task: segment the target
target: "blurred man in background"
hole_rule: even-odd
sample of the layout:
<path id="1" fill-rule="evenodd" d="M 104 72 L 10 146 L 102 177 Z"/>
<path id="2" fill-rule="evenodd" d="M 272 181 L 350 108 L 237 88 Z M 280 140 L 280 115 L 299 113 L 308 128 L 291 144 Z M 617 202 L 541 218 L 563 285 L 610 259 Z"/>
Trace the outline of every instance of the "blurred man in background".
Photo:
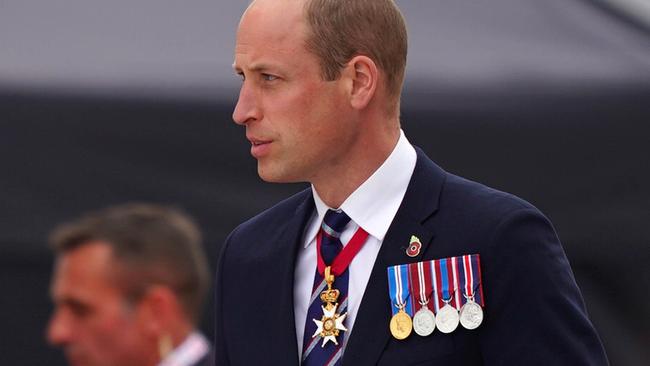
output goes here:
<path id="1" fill-rule="evenodd" d="M 209 343 L 196 329 L 208 283 L 208 265 L 202 249 L 200 232 L 189 217 L 172 209 L 147 204 L 126 204 L 91 213 L 57 228 L 51 235 L 50 244 L 57 255 L 50 293 L 56 306 L 47 331 L 48 342 L 62 348 L 71 365 L 154 366 L 189 366 L 208 365 L 211 357 Z"/>

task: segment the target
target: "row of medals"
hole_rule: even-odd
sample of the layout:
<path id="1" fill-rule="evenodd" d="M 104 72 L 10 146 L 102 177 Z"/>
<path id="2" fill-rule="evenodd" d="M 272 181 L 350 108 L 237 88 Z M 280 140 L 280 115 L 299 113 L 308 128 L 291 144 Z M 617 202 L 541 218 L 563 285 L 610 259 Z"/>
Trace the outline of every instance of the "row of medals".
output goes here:
<path id="1" fill-rule="evenodd" d="M 461 307 L 460 312 L 454 307 L 449 304 L 450 300 L 444 301 L 445 305 L 440 309 L 436 315 L 427 307 L 428 301 L 424 302 L 420 302 L 422 306 L 416 313 L 412 319 L 404 309 L 404 305 L 396 305 L 399 310 L 391 319 L 390 324 L 390 329 L 391 333 L 396 339 L 401 340 L 406 338 L 410 335 L 412 331 L 421 336 L 427 336 L 433 333 L 436 328 L 443 333 L 451 333 L 460 325 L 469 330 L 477 329 L 483 320 L 483 312 L 481 306 L 475 302 L 473 296 L 466 296 L 467 302 Z"/>

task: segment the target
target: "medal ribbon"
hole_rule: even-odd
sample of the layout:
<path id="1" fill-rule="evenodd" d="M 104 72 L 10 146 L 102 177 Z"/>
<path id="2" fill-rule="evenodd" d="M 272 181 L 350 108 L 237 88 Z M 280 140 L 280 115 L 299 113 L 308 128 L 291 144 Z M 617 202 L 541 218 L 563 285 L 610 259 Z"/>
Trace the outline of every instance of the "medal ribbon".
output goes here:
<path id="1" fill-rule="evenodd" d="M 423 307 L 428 307 L 430 310 L 432 305 L 430 299 L 432 293 L 431 272 L 431 267 L 429 262 L 418 262 L 409 264 L 409 272 L 410 278 L 409 282 L 410 288 L 410 293 L 415 296 L 415 300 L 413 303 L 414 312 L 418 311 Z"/>
<path id="2" fill-rule="evenodd" d="M 458 303 L 462 306 L 466 303 L 473 292 L 472 288 L 473 278 L 469 264 L 470 255 L 464 255 L 454 258 L 458 271 L 458 278 L 459 284 L 458 288 L 461 295 Z"/>
<path id="3" fill-rule="evenodd" d="M 413 315 L 411 296 L 410 295 L 408 281 L 409 276 L 408 265 L 398 265 L 394 266 L 388 267 L 389 291 L 391 302 L 392 315 L 396 315 L 401 306 L 404 311 L 412 317 Z"/>
<path id="4" fill-rule="evenodd" d="M 483 307 L 485 306 L 483 295 L 482 282 L 480 260 L 480 254 L 475 254 L 470 256 L 470 261 L 473 280 L 473 285 L 472 290 L 473 288 L 474 301 Z"/>
<path id="5" fill-rule="evenodd" d="M 430 274 L 431 286 L 434 292 L 431 296 L 433 300 L 432 309 L 435 313 L 447 303 L 458 309 L 467 302 L 465 295 L 474 297 L 475 302 L 484 308 L 484 302 L 481 275 L 480 258 L 478 254 L 474 254 L 429 261 L 424 263 L 425 267 L 430 267 Z"/>
<path id="6" fill-rule="evenodd" d="M 462 288 L 462 294 L 461 301 L 464 305 L 468 300 L 468 298 L 473 298 L 474 301 L 483 307 L 480 269 L 479 258 L 479 254 L 474 255 L 465 255 L 461 257 L 457 257 L 457 265 L 459 269 L 459 278 L 460 288 Z"/>
<path id="7" fill-rule="evenodd" d="M 441 306 L 441 301 L 439 293 L 439 268 L 437 272 L 436 260 L 432 260 L 427 262 L 431 272 L 431 276 L 432 288 L 434 292 L 432 294 L 433 309 L 435 314 L 437 314 Z"/>
<path id="8" fill-rule="evenodd" d="M 330 265 L 331 269 L 331 273 L 335 276 L 338 276 L 346 270 L 354 258 L 366 241 L 368 233 L 360 227 L 359 228 L 347 244 L 335 258 Z M 317 238 L 317 268 L 320 274 L 323 275 L 327 264 L 325 263 L 321 253 L 321 244 L 323 232 L 321 228 L 318 233 Z"/>
<path id="9" fill-rule="evenodd" d="M 439 283 L 440 291 L 438 291 L 440 299 L 442 302 L 441 307 L 445 303 L 449 303 L 450 305 L 455 307 L 455 302 L 452 295 L 451 290 L 453 286 L 453 275 L 451 275 L 451 268 L 448 257 L 444 259 L 436 260 L 436 272 L 437 278 Z"/>
<path id="10" fill-rule="evenodd" d="M 474 296 L 474 276 L 472 272 L 471 261 L 471 255 L 465 255 L 462 257 L 465 276 L 464 296 L 471 298 Z"/>
<path id="11" fill-rule="evenodd" d="M 451 267 L 453 283 L 451 288 L 455 291 L 451 294 L 454 299 L 454 305 L 457 310 L 460 310 L 461 304 L 461 299 L 464 299 L 464 296 L 462 296 L 462 287 L 459 276 L 459 272 L 463 267 L 458 265 L 458 257 L 452 257 L 448 259 L 448 260 Z"/>

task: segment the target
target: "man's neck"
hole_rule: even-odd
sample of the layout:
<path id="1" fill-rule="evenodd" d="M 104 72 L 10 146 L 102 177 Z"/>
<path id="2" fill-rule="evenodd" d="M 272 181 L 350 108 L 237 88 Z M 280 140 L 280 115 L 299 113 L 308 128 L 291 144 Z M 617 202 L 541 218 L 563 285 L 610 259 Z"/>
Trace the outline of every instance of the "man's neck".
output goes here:
<path id="1" fill-rule="evenodd" d="M 375 139 L 376 143 L 358 143 L 356 151 L 353 150 L 350 154 L 350 158 L 334 172 L 329 172 L 321 177 L 317 177 L 311 181 L 319 196 L 328 207 L 335 208 L 339 208 L 347 198 L 371 176 L 384 162 L 389 156 L 395 147 L 399 139 L 400 133 L 399 127 L 394 132 L 386 135 L 381 139 Z"/>

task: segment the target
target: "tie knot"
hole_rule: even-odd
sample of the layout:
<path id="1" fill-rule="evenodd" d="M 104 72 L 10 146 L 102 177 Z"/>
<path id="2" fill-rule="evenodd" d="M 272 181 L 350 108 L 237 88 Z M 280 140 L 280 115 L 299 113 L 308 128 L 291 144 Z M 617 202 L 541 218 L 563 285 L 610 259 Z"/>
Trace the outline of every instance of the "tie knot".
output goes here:
<path id="1" fill-rule="evenodd" d="M 350 217 L 341 210 L 337 211 L 329 209 L 326 213 L 322 225 L 322 229 L 329 235 L 333 237 L 338 238 L 345 227 L 350 221 Z"/>

